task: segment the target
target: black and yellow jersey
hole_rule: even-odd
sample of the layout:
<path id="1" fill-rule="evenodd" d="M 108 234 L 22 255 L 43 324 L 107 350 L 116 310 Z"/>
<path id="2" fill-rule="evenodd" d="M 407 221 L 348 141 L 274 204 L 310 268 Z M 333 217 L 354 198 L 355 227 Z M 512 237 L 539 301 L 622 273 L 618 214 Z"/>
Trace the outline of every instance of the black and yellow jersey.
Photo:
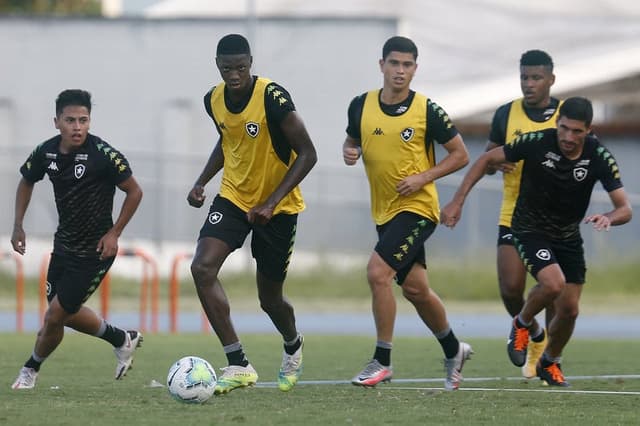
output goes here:
<path id="1" fill-rule="evenodd" d="M 525 133 L 555 127 L 560 105 L 559 99 L 551 98 L 549 105 L 543 108 L 532 108 L 524 106 L 523 97 L 503 105 L 497 109 L 493 119 L 489 140 L 498 145 L 510 144 L 515 138 Z M 512 172 L 503 174 L 503 195 L 500 213 L 499 225 L 510 227 L 515 204 L 519 191 L 522 169 L 522 163 L 517 163 L 515 168 Z"/>
<path id="2" fill-rule="evenodd" d="M 527 133 L 518 137 L 511 143 L 504 146 L 506 160 L 513 162 L 523 160 L 521 185 L 513 215 L 511 227 L 514 233 L 534 233 L 543 235 L 552 240 L 560 240 L 576 238 L 580 236 L 579 226 L 587 210 L 594 185 L 599 180 L 607 193 L 623 187 L 617 162 L 611 153 L 593 135 L 588 135 L 585 139 L 583 151 L 579 158 L 570 160 L 563 156 L 558 147 L 557 138 L 557 129 L 550 128 L 537 132 Z"/>
<path id="3" fill-rule="evenodd" d="M 397 214 L 404 211 L 418 214 L 429 219 L 435 223 L 439 222 L 439 202 L 435 183 L 431 182 L 418 191 L 408 196 L 401 196 L 396 189 L 396 185 L 405 177 L 423 172 L 436 165 L 434 142 L 445 143 L 458 134 L 455 127 L 444 110 L 425 96 L 412 91 L 404 102 L 393 105 L 385 105 L 380 102 L 380 90 L 374 90 L 354 98 L 349 107 L 349 121 L 347 132 L 352 138 L 361 141 L 362 157 L 369 182 L 371 202 L 371 211 L 374 222 L 378 225 L 386 223 Z"/>
<path id="4" fill-rule="evenodd" d="M 281 182 L 297 156 L 287 141 L 280 127 L 280 123 L 289 112 L 296 109 L 288 92 L 282 87 L 266 78 L 254 77 L 254 85 L 247 98 L 237 105 L 232 105 L 225 94 L 226 88 L 224 83 L 215 86 L 205 96 L 204 101 L 207 112 L 213 120 L 220 135 L 224 161 L 223 175 L 219 194 L 233 203 L 245 212 L 265 201 Z M 282 213 L 295 214 L 306 208 L 300 190 L 297 186 L 283 198 L 274 210 L 274 214 Z"/>
<path id="5" fill-rule="evenodd" d="M 55 235 L 53 252 L 60 255 L 69 254 L 81 257 L 97 258 L 100 254 L 96 252 L 99 241 L 113 225 L 112 213 L 115 187 L 133 174 L 127 160 L 123 154 L 95 135 L 88 134 L 84 144 L 71 153 L 63 153 L 59 151 L 62 136 L 58 135 L 37 146 L 20 169 L 23 178 L 32 183 L 40 181 L 46 173 L 52 183 L 59 220 Z"/>

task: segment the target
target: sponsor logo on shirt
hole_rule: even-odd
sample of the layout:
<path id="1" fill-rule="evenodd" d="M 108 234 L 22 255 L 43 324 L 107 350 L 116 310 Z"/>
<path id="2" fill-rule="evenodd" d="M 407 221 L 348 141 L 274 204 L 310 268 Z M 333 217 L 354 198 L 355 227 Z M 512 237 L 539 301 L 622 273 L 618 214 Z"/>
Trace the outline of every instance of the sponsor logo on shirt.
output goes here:
<path id="1" fill-rule="evenodd" d="M 555 169 L 555 163 L 550 159 L 546 159 L 542 164 L 542 165 L 547 167 L 551 169 Z"/>
<path id="2" fill-rule="evenodd" d="M 48 169 L 54 171 L 59 171 L 59 169 L 57 165 L 57 163 L 52 161 L 47 168 Z"/>

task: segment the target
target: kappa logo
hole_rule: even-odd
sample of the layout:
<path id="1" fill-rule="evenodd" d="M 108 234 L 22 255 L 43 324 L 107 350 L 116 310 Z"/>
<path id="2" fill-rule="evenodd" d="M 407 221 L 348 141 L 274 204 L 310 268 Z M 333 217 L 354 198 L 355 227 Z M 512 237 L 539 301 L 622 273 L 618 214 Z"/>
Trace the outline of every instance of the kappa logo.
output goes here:
<path id="1" fill-rule="evenodd" d="M 59 171 L 59 169 L 56 162 L 54 161 L 52 161 L 47 168 L 48 169 L 54 171 Z"/>
<path id="2" fill-rule="evenodd" d="M 554 162 L 550 159 L 548 159 L 543 162 L 542 161 L 542 165 L 552 169 L 555 169 L 555 165 Z"/>
<path id="3" fill-rule="evenodd" d="M 48 297 L 51 293 L 51 291 L 52 287 L 50 282 L 48 280 L 46 283 L 46 294 Z"/>
<path id="4" fill-rule="evenodd" d="M 260 130 L 260 126 L 258 123 L 252 122 L 248 122 L 246 123 L 245 124 L 245 128 L 247 133 L 250 137 L 255 138 L 258 136 Z"/>
<path id="5" fill-rule="evenodd" d="M 219 212 L 213 212 L 209 215 L 208 220 L 212 225 L 214 225 L 218 223 L 222 220 L 223 216 L 223 214 Z"/>
<path id="6" fill-rule="evenodd" d="M 414 128 L 410 127 L 408 127 L 401 131 L 400 135 L 403 141 L 405 142 L 409 142 L 413 137 L 415 133 L 415 132 Z"/>
<path id="7" fill-rule="evenodd" d="M 587 169 L 582 167 L 578 167 L 573 170 L 573 176 L 575 180 L 579 182 L 584 180 L 586 177 L 588 173 Z"/>
<path id="8" fill-rule="evenodd" d="M 384 131 L 381 128 L 377 127 L 373 130 L 372 135 L 384 135 Z"/>
<path id="9" fill-rule="evenodd" d="M 550 259 L 551 257 L 549 250 L 545 249 L 541 249 L 536 252 L 536 257 L 537 257 L 542 260 L 546 261 Z"/>
<path id="10" fill-rule="evenodd" d="M 77 179 L 81 179 L 84 174 L 86 169 L 86 166 L 82 164 L 76 164 L 74 168 L 74 174 Z"/>

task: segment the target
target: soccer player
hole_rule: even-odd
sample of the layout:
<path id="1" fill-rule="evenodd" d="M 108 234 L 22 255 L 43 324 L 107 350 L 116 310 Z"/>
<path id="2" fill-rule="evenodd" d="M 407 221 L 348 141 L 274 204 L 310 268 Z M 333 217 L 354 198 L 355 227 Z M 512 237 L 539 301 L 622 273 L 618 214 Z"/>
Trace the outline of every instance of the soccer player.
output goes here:
<path id="1" fill-rule="evenodd" d="M 230 306 L 218 276 L 225 259 L 240 246 L 251 231 L 251 252 L 257 263 L 256 280 L 261 308 L 266 312 L 284 340 L 283 360 L 278 376 L 279 390 L 289 391 L 297 382 L 302 370 L 303 336 L 297 331 L 293 307 L 283 295 L 283 287 L 296 234 L 297 214 L 306 207 L 298 186 L 317 161 L 315 148 L 289 94 L 283 87 L 268 79 L 251 74 L 252 58 L 248 41 L 242 35 L 230 34 L 220 39 L 217 48 L 216 64 L 223 81 L 208 92 L 204 98 L 205 109 L 213 121 L 220 137 L 201 173 L 187 196 L 190 206 L 201 207 L 205 199 L 204 186 L 223 168 L 220 192 L 214 199 L 201 229 L 191 271 L 202 306 L 223 347 L 229 364 L 217 381 L 214 393 L 223 394 L 237 388 L 255 384 L 258 379 L 257 373 L 248 360 L 230 319 Z"/>
<path id="2" fill-rule="evenodd" d="M 47 175 L 52 183 L 59 220 L 47 276 L 47 297 L 49 304 L 31 356 L 25 363 L 13 385 L 13 389 L 29 389 L 34 387 L 41 365 L 62 341 L 65 326 L 86 334 L 98 337 L 113 345 L 117 361 L 115 380 L 122 379 L 130 368 L 136 348 L 140 346 L 143 338 L 138 331 L 120 329 L 108 323 L 84 304 L 97 288 L 113 263 L 118 250 L 118 239 L 140 203 L 142 192 L 124 155 L 100 138 L 90 133 L 91 94 L 83 90 L 71 89 L 60 93 L 55 102 L 56 112 L 54 123 L 60 134 L 38 145 L 20 169 L 22 176 L 17 188 L 14 225 L 11 241 L 14 250 L 23 256 L 26 250 L 26 237 L 23 228 L 23 221 L 35 184 Z M 126 194 L 116 222 L 112 218 L 113 200 L 116 186 Z"/>
<path id="3" fill-rule="evenodd" d="M 419 316 L 439 341 L 444 352 L 446 369 L 445 388 L 449 390 L 457 389 L 462 379 L 461 370 L 472 352 L 471 346 L 457 339 L 448 322 L 444 306 L 436 293 L 430 288 L 426 272 L 426 260 L 424 244 L 435 229 L 439 220 L 439 202 L 434 181 L 465 166 L 468 161 L 468 153 L 462 138 L 444 110 L 426 96 L 411 90 L 410 85 L 417 68 L 417 48 L 413 41 L 404 37 L 392 37 L 384 44 L 379 64 L 383 77 L 383 87 L 355 97 L 349 105 L 347 135 L 343 147 L 343 158 L 346 165 L 355 165 L 361 156 L 367 174 L 370 187 L 371 211 L 378 235 L 378 241 L 368 261 L 367 276 L 372 296 L 372 307 L 377 336 L 377 341 L 373 357 L 361 372 L 352 379 L 353 385 L 372 386 L 392 379 L 391 349 L 396 311 L 396 302 L 393 292 L 393 281 L 400 285 L 404 297 L 413 304 Z M 436 164 L 434 142 L 440 143 L 449 154 Z"/>
<path id="4" fill-rule="evenodd" d="M 521 184 L 511 223 L 515 247 L 528 271 L 538 282 L 530 291 L 523 307 L 513 320 L 507 348 L 511 362 L 518 367 L 524 365 L 534 317 L 546 307 L 555 304 L 555 314 L 548 327 L 548 344 L 536 368 L 536 375 L 549 384 L 556 386 L 569 386 L 561 370 L 561 355 L 572 334 L 579 309 L 579 300 L 585 281 L 586 270 L 583 243 L 579 226 L 581 222 L 591 223 L 596 230 L 609 230 L 610 226 L 622 225 L 630 220 L 632 215 L 631 207 L 621 181 L 619 168 L 613 156 L 590 132 L 593 113 L 591 102 L 586 98 L 574 97 L 565 100 L 558 111 L 557 127 L 523 134 L 510 143 L 487 152 L 478 158 L 464 178 L 453 199 L 442 211 L 442 223 L 452 228 L 459 220 L 465 198 L 474 185 L 484 174 L 488 166 L 496 166 L 505 161 L 514 162 L 523 160 Z M 608 193 L 614 209 L 605 213 L 585 216 L 595 182 L 599 180 Z"/>
<path id="5" fill-rule="evenodd" d="M 545 52 L 540 50 L 529 50 L 522 54 L 520 61 L 520 86 L 523 96 L 499 107 L 494 115 L 486 151 L 510 143 L 521 134 L 555 126 L 560 102 L 550 95 L 550 89 L 555 81 L 552 58 Z M 497 247 L 497 268 L 500 293 L 504 306 L 512 318 L 523 308 L 526 282 L 526 270 L 513 244 L 511 225 L 513 209 L 519 192 L 522 169 L 522 161 L 515 163 L 505 162 L 496 167 L 503 172 L 503 198 L 500 211 Z M 522 369 L 523 376 L 527 378 L 536 377 L 536 365 L 543 352 L 547 342 L 544 328 L 534 319 L 532 324 L 526 362 Z M 553 315 L 553 306 L 549 306 L 545 311 L 548 325 Z M 490 168 L 489 173 L 497 171 Z"/>

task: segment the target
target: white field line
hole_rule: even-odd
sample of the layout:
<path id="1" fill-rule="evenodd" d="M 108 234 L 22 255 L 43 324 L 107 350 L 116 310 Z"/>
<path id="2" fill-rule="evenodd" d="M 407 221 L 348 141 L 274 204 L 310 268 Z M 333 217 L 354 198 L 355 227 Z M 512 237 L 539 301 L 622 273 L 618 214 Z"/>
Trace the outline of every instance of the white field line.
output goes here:
<path id="1" fill-rule="evenodd" d="M 432 390 L 445 390 L 442 388 L 406 387 L 397 387 L 392 384 L 424 383 L 439 383 L 443 382 L 444 378 L 418 378 L 414 379 L 393 379 L 391 384 L 387 384 L 375 389 Z M 564 376 L 568 381 L 591 380 L 608 380 L 612 379 L 629 380 L 640 379 L 640 375 L 590 375 L 588 376 Z M 538 382 L 538 378 L 530 379 L 526 379 L 522 377 L 464 377 L 464 383 L 475 382 L 508 381 L 533 381 Z M 458 390 L 473 391 L 478 391 L 482 390 L 491 391 L 537 392 L 546 392 L 550 391 L 548 386 L 543 389 L 517 389 L 495 388 L 466 388 L 462 387 Z M 553 392 L 581 393 L 584 394 L 611 394 L 640 395 L 640 392 L 610 391 L 591 391 L 569 390 L 563 390 L 555 388 L 551 388 Z M 303 380 L 298 382 L 298 385 L 348 385 L 352 382 L 348 380 Z M 277 382 L 260 382 L 255 385 L 258 387 L 277 387 Z"/>
<path id="2" fill-rule="evenodd" d="M 610 395 L 627 395 L 640 396 L 640 392 L 628 391 L 608 391 L 586 390 L 573 390 L 547 387 L 544 389 L 533 389 L 511 388 L 466 388 L 462 387 L 457 390 L 460 391 L 481 391 L 485 392 L 488 391 L 511 392 L 535 392 L 558 393 L 581 394 Z M 400 387 L 388 386 L 384 390 L 415 390 L 446 391 L 442 388 L 428 387 Z"/>

